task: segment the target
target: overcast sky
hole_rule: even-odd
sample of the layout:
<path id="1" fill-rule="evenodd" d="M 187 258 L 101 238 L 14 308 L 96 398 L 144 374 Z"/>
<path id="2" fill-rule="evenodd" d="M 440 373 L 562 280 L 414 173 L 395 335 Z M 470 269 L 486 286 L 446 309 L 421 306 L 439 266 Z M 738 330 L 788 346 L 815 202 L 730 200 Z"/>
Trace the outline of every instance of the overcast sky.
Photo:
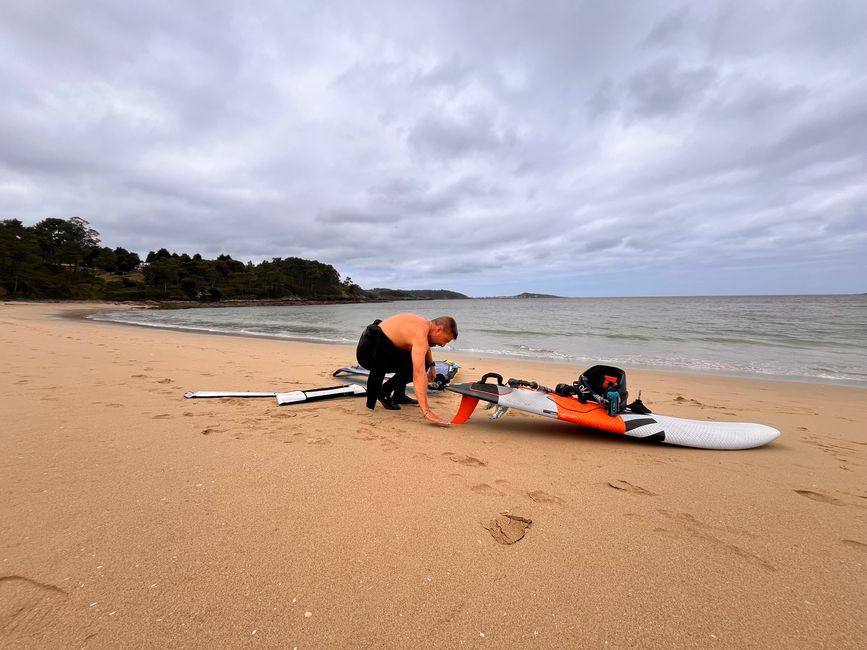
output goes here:
<path id="1" fill-rule="evenodd" d="M 224 252 L 244 261 L 296 256 L 327 262 L 363 287 L 446 288 L 476 296 L 539 292 L 571 296 L 867 292 L 867 3 L 862 0 L 688 2 L 541 0 L 320 1 L 0 0 L 0 218 L 17 218 L 30 225 L 48 216 L 86 218 L 105 244 L 145 254 L 160 247 L 212 257 Z"/>

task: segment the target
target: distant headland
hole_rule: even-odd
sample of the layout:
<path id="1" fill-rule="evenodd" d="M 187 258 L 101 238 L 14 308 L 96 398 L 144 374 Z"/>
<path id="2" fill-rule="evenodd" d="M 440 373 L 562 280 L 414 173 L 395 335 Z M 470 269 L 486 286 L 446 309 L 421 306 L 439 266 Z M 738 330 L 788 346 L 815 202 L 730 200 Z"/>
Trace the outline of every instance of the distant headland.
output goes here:
<path id="1" fill-rule="evenodd" d="M 492 298 L 523 299 L 551 299 L 562 298 L 560 296 L 549 294 L 524 292 L 519 294 L 511 296 L 496 296 Z"/>
<path id="2" fill-rule="evenodd" d="M 28 227 L 17 219 L 0 219 L 0 298 L 32 300 L 96 300 L 146 302 L 162 307 L 182 307 L 204 304 L 211 306 L 273 305 L 324 303 L 471 299 L 463 293 L 444 289 L 423 289 L 361 288 L 349 276 L 343 277 L 332 265 L 296 257 L 276 257 L 258 264 L 236 260 L 226 253 L 209 260 L 198 254 L 171 252 L 164 248 L 149 252 L 143 261 L 137 253 L 119 247 L 113 248 L 101 245 L 99 233 L 83 218 L 73 217 L 68 219 L 48 218 Z M 558 298 L 554 295 L 524 292 L 517 295 L 486 297 L 501 299 Z"/>

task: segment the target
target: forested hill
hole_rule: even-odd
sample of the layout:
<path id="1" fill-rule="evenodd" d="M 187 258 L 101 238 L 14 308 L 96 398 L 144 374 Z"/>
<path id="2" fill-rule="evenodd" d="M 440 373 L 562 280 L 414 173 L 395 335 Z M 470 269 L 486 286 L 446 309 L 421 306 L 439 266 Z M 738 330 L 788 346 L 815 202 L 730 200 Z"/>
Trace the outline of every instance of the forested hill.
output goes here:
<path id="1" fill-rule="evenodd" d="M 464 299 L 469 297 L 464 294 L 448 290 L 403 290 L 383 288 L 376 288 L 364 291 L 376 299 L 385 300 L 421 300 L 444 299 Z"/>
<path id="2" fill-rule="evenodd" d="M 215 259 L 205 259 L 200 255 L 171 253 L 164 248 L 150 252 L 143 261 L 137 253 L 101 245 L 100 236 L 84 219 L 74 217 L 69 219 L 47 218 L 30 227 L 15 219 L 0 220 L 0 297 L 10 299 L 69 299 L 187 301 L 214 302 L 226 300 L 259 301 L 303 300 L 340 301 L 393 300 L 399 297 L 386 295 L 390 290 L 365 291 L 348 277 L 342 278 L 334 266 L 296 257 L 276 258 L 256 264 L 234 260 L 228 255 L 221 255 Z M 423 293 L 438 294 L 434 292 L 411 292 L 417 300 Z"/>

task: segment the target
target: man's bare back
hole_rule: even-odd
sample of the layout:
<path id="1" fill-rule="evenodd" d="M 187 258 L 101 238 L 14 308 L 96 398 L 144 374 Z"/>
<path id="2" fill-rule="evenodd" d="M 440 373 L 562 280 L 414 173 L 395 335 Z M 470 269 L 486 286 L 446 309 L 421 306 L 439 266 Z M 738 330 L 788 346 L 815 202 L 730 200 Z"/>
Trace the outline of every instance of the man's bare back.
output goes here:
<path id="1" fill-rule="evenodd" d="M 428 336 L 430 329 L 431 321 L 419 315 L 407 313 L 392 316 L 382 321 L 379 326 L 397 348 L 411 351 L 415 345 L 425 345 L 429 347 Z"/>
<path id="2" fill-rule="evenodd" d="M 431 347 L 445 345 L 457 337 L 457 328 L 452 317 L 441 317 L 431 320 L 417 314 L 403 313 L 389 317 L 379 323 L 379 328 L 396 348 L 410 353 L 412 362 L 412 382 L 416 388 L 416 395 L 420 409 L 427 419 L 437 424 L 448 425 L 447 421 L 436 415 L 428 406 L 426 386 L 435 376 Z"/>

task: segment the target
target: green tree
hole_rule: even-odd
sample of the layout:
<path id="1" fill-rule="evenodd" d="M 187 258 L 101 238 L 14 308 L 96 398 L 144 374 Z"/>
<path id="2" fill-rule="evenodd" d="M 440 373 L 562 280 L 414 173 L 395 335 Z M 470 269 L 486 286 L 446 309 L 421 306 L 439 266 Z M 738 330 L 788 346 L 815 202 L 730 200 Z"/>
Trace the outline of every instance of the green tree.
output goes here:
<path id="1" fill-rule="evenodd" d="M 157 287 L 162 287 L 163 293 L 169 293 L 169 286 L 175 287 L 179 281 L 180 269 L 180 263 L 176 260 L 170 257 L 166 258 L 161 258 L 149 263 L 144 272 L 145 282 L 150 285 Z"/>
<path id="2" fill-rule="evenodd" d="M 80 217 L 65 219 L 50 217 L 29 228 L 16 218 L 0 221 L 0 295 L 41 298 L 98 298 L 131 299 L 162 298 L 184 294 L 195 300 L 208 301 L 237 296 L 278 299 L 287 297 L 330 298 L 367 295 L 349 278 L 343 281 L 334 266 L 296 257 L 277 258 L 257 264 L 235 260 L 230 255 L 221 255 L 213 260 L 204 259 L 200 253 L 171 253 L 165 248 L 149 252 L 144 265 L 137 254 L 120 247 L 113 249 L 100 245 L 99 233 Z M 94 268 L 124 276 L 121 282 L 106 282 L 94 273 Z M 141 268 L 144 282 L 139 281 L 135 275 L 125 275 Z"/>
<path id="3" fill-rule="evenodd" d="M 32 295 L 38 284 L 37 278 L 41 264 L 41 259 L 39 247 L 32 229 L 25 227 L 21 221 L 16 219 L 0 220 L 0 284 L 7 293 L 28 295 Z"/>
<path id="4" fill-rule="evenodd" d="M 56 218 L 47 218 L 37 223 L 34 227 L 35 234 L 45 263 L 58 267 L 68 266 L 77 271 L 90 250 L 99 245 L 99 234 L 96 230 L 92 229 L 87 221 L 79 217 L 73 217 L 67 220 Z"/>
<path id="5" fill-rule="evenodd" d="M 108 247 L 92 248 L 84 261 L 85 266 L 91 267 L 111 272 L 117 271 L 117 254 Z"/>
<path id="6" fill-rule="evenodd" d="M 146 262 L 149 264 L 160 259 L 171 258 L 172 254 L 168 252 L 165 248 L 160 248 L 157 252 L 150 251 L 146 257 Z"/>
<path id="7" fill-rule="evenodd" d="M 124 273 L 128 273 L 136 269 L 142 264 L 139 256 L 136 252 L 131 252 L 121 247 L 117 247 L 114 251 L 117 261 L 117 271 Z"/>

